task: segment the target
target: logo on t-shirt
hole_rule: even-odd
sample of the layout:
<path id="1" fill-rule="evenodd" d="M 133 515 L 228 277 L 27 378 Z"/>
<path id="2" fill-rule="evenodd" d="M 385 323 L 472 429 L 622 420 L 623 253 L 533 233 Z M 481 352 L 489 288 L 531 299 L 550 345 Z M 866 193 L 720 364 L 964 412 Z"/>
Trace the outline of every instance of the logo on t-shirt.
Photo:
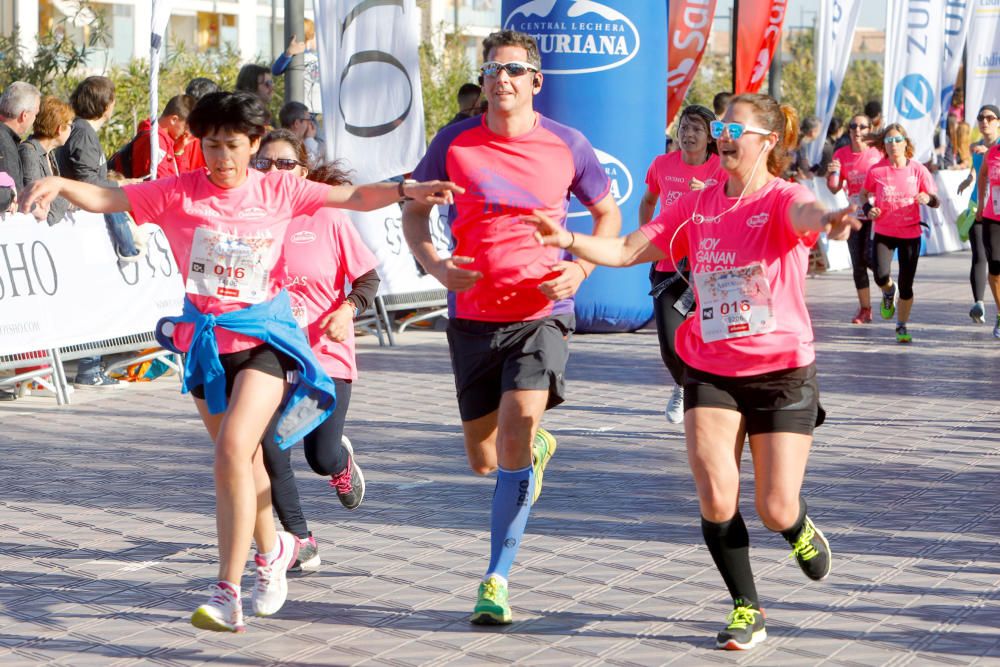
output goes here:
<path id="1" fill-rule="evenodd" d="M 760 213 L 762 214 L 755 215 L 748 218 L 746 222 L 749 227 L 754 228 L 760 227 L 764 225 L 768 222 L 769 218 L 769 213 Z"/>
<path id="2" fill-rule="evenodd" d="M 317 237 L 313 232 L 304 230 L 296 232 L 290 237 L 290 241 L 295 244 L 308 244 L 314 242 Z"/>
<path id="3" fill-rule="evenodd" d="M 527 214 L 537 209 L 546 207 L 535 194 L 515 183 L 489 168 L 483 167 L 477 173 L 477 180 L 470 184 L 467 194 L 476 199 L 482 199 L 484 207 L 483 215 L 499 215 L 507 213 L 514 213 Z"/>
<path id="4" fill-rule="evenodd" d="M 266 217 L 268 214 L 265 209 L 258 207 L 251 207 L 246 209 L 241 210 L 236 216 L 242 219 L 258 219 Z"/>

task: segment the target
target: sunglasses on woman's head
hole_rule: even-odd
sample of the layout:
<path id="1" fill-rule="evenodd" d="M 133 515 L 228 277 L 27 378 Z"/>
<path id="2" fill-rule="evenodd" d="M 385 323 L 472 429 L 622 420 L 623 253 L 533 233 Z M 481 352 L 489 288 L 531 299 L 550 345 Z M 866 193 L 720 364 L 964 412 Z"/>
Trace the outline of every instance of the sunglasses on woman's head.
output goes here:
<path id="1" fill-rule="evenodd" d="M 902 143 L 906 142 L 906 138 L 902 136 L 889 136 L 884 139 L 884 144 Z"/>
<path id="2" fill-rule="evenodd" d="M 771 134 L 771 131 L 761 128 L 734 122 L 726 123 L 722 121 L 712 121 L 710 125 L 711 136 L 715 139 L 721 138 L 726 132 L 731 140 L 738 140 L 746 133 L 757 134 L 765 136 Z"/>
<path id="3" fill-rule="evenodd" d="M 494 61 L 490 61 L 483 64 L 480 69 L 481 73 L 486 77 L 497 77 L 501 70 L 505 70 L 510 77 L 519 77 L 529 72 L 537 72 L 538 70 L 529 63 L 516 61 L 507 63 L 502 63 Z"/>
<path id="4" fill-rule="evenodd" d="M 255 169 L 261 171 L 268 171 L 273 164 L 278 170 L 292 170 L 297 166 L 301 166 L 305 167 L 306 165 L 294 159 L 282 158 L 273 159 L 267 158 L 254 158 L 251 162 L 251 166 Z"/>
<path id="5" fill-rule="evenodd" d="M 849 124 L 849 129 L 852 130 L 865 129 L 869 129 L 871 125 L 854 123 L 853 122 Z"/>

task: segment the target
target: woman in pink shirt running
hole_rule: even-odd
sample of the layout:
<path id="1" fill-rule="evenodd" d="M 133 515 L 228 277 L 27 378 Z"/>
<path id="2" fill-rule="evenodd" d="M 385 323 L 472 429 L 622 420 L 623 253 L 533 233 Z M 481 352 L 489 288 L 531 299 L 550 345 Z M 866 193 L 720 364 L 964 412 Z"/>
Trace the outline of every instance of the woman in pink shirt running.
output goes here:
<path id="1" fill-rule="evenodd" d="M 712 123 L 712 134 L 717 140 L 726 182 L 685 196 L 647 225 L 623 238 L 612 239 L 573 234 L 537 214 L 538 236 L 543 243 L 571 249 L 575 255 L 605 266 L 622 266 L 687 256 L 695 295 L 695 312 L 677 331 L 677 351 L 687 366 L 685 385 L 685 429 L 689 460 L 699 497 L 703 536 L 735 605 L 716 641 L 720 649 L 748 649 L 767 637 L 750 563 L 748 530 L 739 511 L 740 463 L 744 440 L 748 435 L 754 464 L 757 511 L 766 527 L 786 538 L 800 567 L 811 580 L 823 579 L 831 569 L 830 544 L 808 516 L 800 492 L 815 426 L 823 421 L 815 369 L 812 330 L 803 294 L 809 251 L 821 231 L 837 239 L 859 225 L 850 208 L 828 213 L 803 186 L 780 179 L 796 141 L 798 123 L 794 110 L 762 94 L 734 96 L 723 120 Z"/>
<path id="2" fill-rule="evenodd" d="M 882 291 L 881 316 L 888 321 L 896 314 L 897 322 L 895 333 L 897 342 L 905 344 L 913 341 L 907 326 L 913 303 L 913 285 L 919 258 L 922 232 L 920 206 L 925 205 L 936 209 L 940 204 L 933 179 L 926 167 L 913 159 L 914 147 L 902 125 L 895 123 L 887 126 L 874 142 L 887 159 L 870 168 L 859 196 L 874 226 L 875 281 Z M 891 266 L 894 253 L 898 255 L 898 305 L 896 304 L 897 286 L 891 278 Z"/>
<path id="3" fill-rule="evenodd" d="M 336 386 L 337 404 L 333 414 L 303 439 L 303 451 L 309 466 L 316 474 L 327 477 L 344 507 L 352 511 L 362 504 L 365 488 L 364 477 L 344 428 L 354 380 L 358 377 L 355 355 L 354 318 L 373 303 L 380 283 L 376 268 L 378 263 L 345 213 L 339 209 L 325 208 L 313 215 L 296 217 L 286 231 L 285 254 L 288 288 L 294 317 L 306 333 L 313 352 Z M 283 528 L 299 540 L 299 555 L 290 572 L 316 570 L 320 564 L 318 546 L 303 513 L 291 461 L 291 449 L 282 450 L 269 441 L 264 443 L 265 462 L 271 481 L 272 502 Z M 302 140 L 289 130 L 278 129 L 265 136 L 251 166 L 264 173 L 280 170 L 287 171 L 302 179 L 334 185 L 350 184 L 347 176 L 334 165 L 323 164 L 308 168 L 308 152 Z"/>
<path id="4" fill-rule="evenodd" d="M 882 153 L 866 141 L 871 130 L 872 122 L 865 114 L 857 114 L 849 122 L 850 144 L 835 151 L 827 173 L 827 184 L 830 191 L 835 194 L 845 187 L 849 200 L 862 224 L 860 230 L 852 231 L 847 242 L 852 264 L 854 281 L 859 301 L 859 310 L 852 320 L 854 324 L 870 323 L 872 319 L 870 288 L 868 270 L 874 271 L 874 262 L 872 256 L 872 223 L 862 209 L 860 193 L 869 169 L 883 159 Z"/>
<path id="5" fill-rule="evenodd" d="M 646 177 L 647 188 L 639 207 L 639 226 L 647 224 L 652 218 L 658 202 L 661 211 L 672 205 L 685 194 L 715 185 L 724 178 L 715 141 L 710 135 L 710 125 L 716 118 L 712 111 L 700 105 L 689 105 L 681 113 L 678 125 L 678 137 L 681 150 L 657 156 L 649 168 Z M 680 268 L 668 257 L 654 264 L 650 275 L 654 308 L 654 314 L 662 358 L 675 383 L 675 387 L 666 407 L 666 418 L 669 423 L 676 424 L 683 422 L 683 401 L 684 367 L 675 350 L 676 331 L 686 318 L 690 305 L 690 293 L 687 282 L 686 260 L 682 259 Z"/>

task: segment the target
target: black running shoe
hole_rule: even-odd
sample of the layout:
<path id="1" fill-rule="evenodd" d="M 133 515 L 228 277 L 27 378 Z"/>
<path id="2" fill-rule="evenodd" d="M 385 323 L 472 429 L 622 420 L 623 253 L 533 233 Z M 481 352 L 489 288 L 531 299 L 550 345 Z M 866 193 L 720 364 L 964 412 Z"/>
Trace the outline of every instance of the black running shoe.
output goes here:
<path id="1" fill-rule="evenodd" d="M 763 611 L 748 605 L 738 604 L 742 601 L 737 601 L 737 605 L 727 617 L 727 627 L 717 634 L 716 648 L 726 650 L 748 650 L 761 643 L 766 639 L 765 615 Z"/>
<path id="2" fill-rule="evenodd" d="M 821 580 L 827 576 L 831 570 L 832 564 L 832 554 L 829 543 L 823 534 L 813 523 L 810 518 L 806 515 L 800 534 L 792 546 L 792 552 L 790 556 L 795 558 L 803 572 L 812 580 Z"/>
<path id="3" fill-rule="evenodd" d="M 336 490 L 339 500 L 346 509 L 353 510 L 360 506 L 363 500 L 365 492 L 365 481 L 361 469 L 356 463 L 353 449 L 349 439 L 344 435 L 342 441 L 349 454 L 348 466 L 340 473 L 331 476 L 330 486 Z"/>

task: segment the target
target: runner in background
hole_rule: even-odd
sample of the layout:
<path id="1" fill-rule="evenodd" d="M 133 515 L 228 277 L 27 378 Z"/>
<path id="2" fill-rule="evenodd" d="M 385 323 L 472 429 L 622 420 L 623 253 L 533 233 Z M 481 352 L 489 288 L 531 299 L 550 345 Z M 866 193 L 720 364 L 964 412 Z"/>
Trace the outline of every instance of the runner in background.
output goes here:
<path id="1" fill-rule="evenodd" d="M 971 202 L 977 205 L 978 212 L 979 194 L 978 177 L 987 153 L 1000 136 L 1000 108 L 989 103 L 981 108 L 977 116 L 978 127 L 983 138 L 972 147 L 972 167 L 968 176 L 960 185 L 958 191 L 960 195 L 970 185 L 974 186 L 971 195 Z M 970 282 L 975 302 L 969 312 L 970 317 L 976 323 L 985 323 L 986 310 L 983 300 L 988 277 L 988 252 L 984 242 L 984 223 L 978 214 L 968 233 L 972 253 L 972 263 L 970 269 Z"/>
<path id="2" fill-rule="evenodd" d="M 896 314 L 896 339 L 898 343 L 911 343 L 912 337 L 907 327 L 914 299 L 913 286 L 920 253 L 922 232 L 920 205 L 936 208 L 940 205 L 933 178 L 925 166 L 912 159 L 915 150 L 902 125 L 893 122 L 876 138 L 875 144 L 887 158 L 869 170 L 859 196 L 865 211 L 874 224 L 875 281 L 882 291 L 881 316 L 888 321 Z M 894 252 L 898 254 L 898 304 L 896 304 L 897 287 L 890 276 Z M 868 203 L 871 196 L 873 203 Z"/>
<path id="3" fill-rule="evenodd" d="M 836 240 L 860 225 L 849 208 L 827 213 L 805 187 L 781 179 L 795 145 L 798 125 L 794 110 L 763 94 L 734 96 L 723 120 L 711 125 L 728 179 L 723 183 L 683 197 L 643 228 L 619 239 L 604 239 L 568 232 L 539 210 L 535 217 L 540 242 L 567 249 L 582 258 L 605 266 L 628 266 L 669 257 L 689 257 L 696 300 L 695 315 L 682 323 L 677 336 L 677 352 L 687 365 L 685 392 L 685 430 L 689 460 L 699 497 L 703 536 L 733 600 L 733 609 L 716 640 L 720 649 L 748 649 L 766 639 L 765 621 L 750 565 L 748 531 L 739 510 L 740 463 L 745 437 L 749 436 L 754 468 L 756 509 L 765 526 L 786 539 L 799 566 L 811 580 L 823 579 L 831 570 L 830 544 L 809 517 L 800 494 L 814 429 L 825 417 L 819 402 L 812 329 L 804 296 L 809 250 L 823 231 Z"/>
<path id="4" fill-rule="evenodd" d="M 490 558 L 470 621 L 477 624 L 511 624 L 507 579 L 524 534 L 531 507 L 541 491 L 543 469 L 556 448 L 555 438 L 539 426 L 545 411 L 564 402 L 568 340 L 576 326 L 572 298 L 593 267 L 588 261 L 569 261 L 567 254 L 537 245 L 533 227 L 522 219 L 541 207 L 563 225 L 571 192 L 591 213 L 596 234 L 615 236 L 622 222 L 606 174 L 589 142 L 576 130 L 547 119 L 533 109 L 533 97 L 542 90 L 541 58 L 534 37 L 505 29 L 487 36 L 483 45 L 482 86 L 489 103 L 487 113 L 443 128 L 435 137 L 413 176 L 419 178 L 444 177 L 465 188 L 449 214 L 456 246 L 452 258 L 441 259 L 432 242 L 429 224 L 430 205 L 408 202 L 403 211 L 403 231 L 417 261 L 449 290 L 448 338 L 468 461 L 475 472 L 483 475 L 498 471 L 492 503 Z"/>
<path id="5" fill-rule="evenodd" d="M 658 156 L 649 167 L 646 178 L 647 189 L 639 205 L 639 226 L 647 224 L 653 217 L 658 200 L 661 211 L 674 204 L 684 194 L 717 184 L 724 176 L 719 160 L 715 141 L 710 134 L 710 125 L 716 118 L 712 111 L 700 105 L 689 105 L 680 114 L 677 134 L 680 150 Z M 675 339 L 677 329 L 686 317 L 693 301 L 687 282 L 686 259 L 681 259 L 676 266 L 669 257 L 652 266 L 650 275 L 654 312 L 662 359 L 675 384 L 665 412 L 667 421 L 675 425 L 684 421 L 684 372 L 683 363 L 676 354 Z"/>
<path id="6" fill-rule="evenodd" d="M 859 310 L 852 320 L 854 324 L 871 323 L 872 313 L 868 270 L 874 271 L 874 262 L 872 256 L 872 221 L 864 214 L 860 193 L 869 169 L 883 159 L 883 154 L 867 141 L 872 125 L 871 120 L 863 114 L 853 116 L 848 126 L 850 143 L 834 152 L 827 174 L 827 186 L 834 195 L 845 187 L 850 203 L 861 223 L 861 229 L 851 231 L 847 242 L 853 270 L 853 277 L 859 301 Z"/>
<path id="7" fill-rule="evenodd" d="M 118 188 L 51 177 L 37 181 L 25 192 L 21 209 L 43 219 L 51 200 L 60 194 L 80 209 L 104 213 L 130 211 L 139 223 L 157 221 L 167 237 L 187 290 L 183 316 L 161 320 L 157 330 L 162 344 L 187 353 L 184 381 L 215 444 L 214 469 L 220 564 L 217 583 L 211 587 L 209 601 L 196 609 L 190 622 L 203 630 L 239 632 L 244 630 L 241 580 L 251 540 L 256 544 L 256 581 L 251 598 L 255 615 L 270 616 L 282 607 L 287 596 L 286 569 L 295 562 L 298 543 L 292 535 L 274 530 L 269 481 L 260 452 L 261 438 L 277 438 L 291 446 L 333 410 L 334 387 L 316 359 L 292 314 L 287 293 L 282 288 L 285 275 L 282 245 L 289 224 L 298 216 L 312 215 L 325 206 L 363 210 L 376 210 L 408 196 L 429 205 L 451 203 L 453 191 L 462 191 L 450 183 L 383 183 L 360 186 L 330 186 L 300 179 L 284 172 L 264 174 L 248 167 L 265 131 L 268 113 L 258 96 L 246 93 L 214 93 L 202 98 L 188 119 L 192 134 L 200 139 L 207 170 Z"/>
<path id="8" fill-rule="evenodd" d="M 354 318 L 370 306 L 378 290 L 377 260 L 366 246 L 348 217 L 340 209 L 324 208 L 313 215 L 296 217 L 288 228 L 284 247 L 292 312 L 297 322 L 304 329 L 315 356 L 336 386 L 337 403 L 333 414 L 303 439 L 303 449 L 308 464 L 315 473 L 328 478 L 342 505 L 349 510 L 359 508 L 365 493 L 364 477 L 344 430 L 353 384 L 358 377 L 354 342 Z M 316 570 L 320 564 L 318 545 L 303 514 L 291 461 L 292 448 L 283 450 L 267 439 L 264 444 L 265 464 L 271 480 L 272 501 L 282 527 L 299 540 L 299 556 L 289 571 Z M 350 184 L 348 177 L 334 165 L 324 164 L 308 169 L 309 155 L 303 141 L 291 130 L 279 129 L 265 135 L 251 166 L 262 172 L 287 171 L 298 177 L 330 185 Z"/>

